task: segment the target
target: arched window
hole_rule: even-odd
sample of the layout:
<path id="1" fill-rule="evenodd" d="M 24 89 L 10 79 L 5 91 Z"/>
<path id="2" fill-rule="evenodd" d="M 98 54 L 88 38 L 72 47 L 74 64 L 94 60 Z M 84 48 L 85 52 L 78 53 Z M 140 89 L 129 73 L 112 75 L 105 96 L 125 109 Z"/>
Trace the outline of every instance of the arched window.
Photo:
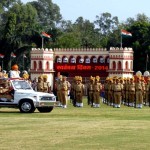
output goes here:
<path id="1" fill-rule="evenodd" d="M 121 70 L 122 69 L 120 60 L 118 63 L 118 70 Z"/>
<path id="2" fill-rule="evenodd" d="M 58 57 L 56 62 L 58 63 L 62 63 L 62 59 Z"/>
<path id="3" fill-rule="evenodd" d="M 102 56 L 100 59 L 100 63 L 105 63 L 105 60 Z"/>
<path id="4" fill-rule="evenodd" d="M 39 69 L 42 69 L 42 63 L 43 62 L 39 61 Z"/>
<path id="5" fill-rule="evenodd" d="M 129 69 L 128 62 L 127 60 L 125 63 L 125 69 Z"/>
<path id="6" fill-rule="evenodd" d="M 34 70 L 37 70 L 37 64 L 35 60 L 33 63 L 34 67 L 33 65 Z"/>
<path id="7" fill-rule="evenodd" d="M 82 58 L 80 58 L 79 61 L 79 63 L 84 63 L 84 59 Z"/>
<path id="8" fill-rule="evenodd" d="M 63 58 L 63 63 L 68 63 L 68 58 L 66 57 Z"/>
<path id="9" fill-rule="evenodd" d="M 85 63 L 90 63 L 90 58 L 86 58 L 85 61 Z"/>
<path id="10" fill-rule="evenodd" d="M 49 62 L 47 60 L 46 65 L 46 70 L 49 70 Z"/>
<path id="11" fill-rule="evenodd" d="M 97 63 L 97 58 L 95 56 L 93 59 L 93 63 Z"/>
<path id="12" fill-rule="evenodd" d="M 76 58 L 72 57 L 71 59 L 71 63 L 76 63 Z"/>
<path id="13" fill-rule="evenodd" d="M 116 62 L 114 60 L 112 63 L 112 69 L 115 70 L 116 70 Z"/>

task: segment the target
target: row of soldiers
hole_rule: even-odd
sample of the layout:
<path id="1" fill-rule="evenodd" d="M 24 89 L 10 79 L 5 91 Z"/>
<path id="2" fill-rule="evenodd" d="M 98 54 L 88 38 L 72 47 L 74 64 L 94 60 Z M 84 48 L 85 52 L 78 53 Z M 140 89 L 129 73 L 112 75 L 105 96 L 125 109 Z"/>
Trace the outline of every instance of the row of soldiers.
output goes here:
<path id="1" fill-rule="evenodd" d="M 120 107 L 121 103 L 123 103 L 123 104 L 131 107 L 142 108 L 143 104 L 147 105 L 149 104 L 150 88 L 150 78 L 147 79 L 147 81 L 145 81 L 144 77 L 137 76 L 136 79 L 134 77 L 130 78 L 119 78 L 115 77 L 111 78 L 106 78 L 106 80 L 104 84 L 105 98 L 105 103 L 109 104 L 107 105 L 112 105 L 115 107 Z"/>
<path id="2" fill-rule="evenodd" d="M 70 98 L 72 103 L 74 107 L 83 107 L 83 97 L 85 94 L 85 86 L 82 82 L 82 77 L 80 76 L 75 76 L 72 83 L 70 84 L 67 80 L 66 83 L 66 90 L 69 90 L 70 92 Z M 89 84 L 87 86 L 89 95 L 88 98 L 88 104 L 91 104 L 92 107 L 100 107 L 100 93 L 102 89 L 102 84 L 100 82 L 100 78 L 99 76 L 93 77 L 91 75 Z M 58 100 L 62 105 L 64 104 L 63 101 L 62 93 L 63 91 L 63 84 L 62 76 L 60 76 L 57 82 L 56 87 Z M 66 92 L 66 96 L 68 96 L 67 94 Z M 68 85 L 70 86 L 67 86 Z M 67 97 L 66 98 L 67 100 Z"/>

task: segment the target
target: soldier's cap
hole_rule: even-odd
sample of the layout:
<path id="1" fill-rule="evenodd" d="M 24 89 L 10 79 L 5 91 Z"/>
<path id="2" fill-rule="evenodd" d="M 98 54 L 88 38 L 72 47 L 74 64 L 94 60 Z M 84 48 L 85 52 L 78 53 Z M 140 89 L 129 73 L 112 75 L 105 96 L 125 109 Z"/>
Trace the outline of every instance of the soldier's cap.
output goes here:
<path id="1" fill-rule="evenodd" d="M 39 76 L 38 79 L 43 79 L 42 76 Z"/>
<path id="2" fill-rule="evenodd" d="M 127 81 L 131 80 L 129 79 L 131 78 L 127 77 Z"/>
<path id="3" fill-rule="evenodd" d="M 107 77 L 106 80 L 110 80 L 110 77 Z"/>
<path id="4" fill-rule="evenodd" d="M 90 76 L 90 80 L 94 80 L 94 77 L 92 76 Z"/>
<path id="5" fill-rule="evenodd" d="M 78 78 L 78 81 L 82 81 L 82 77 L 80 75 Z"/>
<path id="6" fill-rule="evenodd" d="M 46 79 L 49 77 L 47 75 L 43 75 L 43 78 Z"/>
<path id="7" fill-rule="evenodd" d="M 130 79 L 130 80 L 134 80 L 134 77 L 133 77 L 131 78 Z"/>
<path id="8" fill-rule="evenodd" d="M 95 80 L 99 81 L 101 79 L 99 78 L 101 77 L 97 76 L 96 75 Z"/>

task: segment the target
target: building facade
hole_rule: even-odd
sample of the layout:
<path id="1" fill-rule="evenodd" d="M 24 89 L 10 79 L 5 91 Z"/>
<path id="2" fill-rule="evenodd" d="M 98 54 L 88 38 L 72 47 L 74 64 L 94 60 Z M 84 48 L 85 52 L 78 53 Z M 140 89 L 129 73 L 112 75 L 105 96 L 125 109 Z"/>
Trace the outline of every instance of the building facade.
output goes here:
<path id="1" fill-rule="evenodd" d="M 111 47 L 109 50 L 101 48 L 97 48 L 93 49 L 92 48 L 86 49 L 57 49 L 57 48 L 53 50 L 52 49 L 48 49 L 32 48 L 31 55 L 31 67 L 30 71 L 32 80 L 43 74 L 44 74 L 48 75 L 48 79 L 51 85 L 53 85 L 54 77 L 56 77 L 60 74 L 65 75 L 69 77 L 80 76 L 87 78 L 91 76 L 97 76 L 97 75 L 101 77 L 101 79 L 105 79 L 108 76 L 113 77 L 111 76 L 126 77 L 131 77 L 133 74 L 133 52 L 132 48 L 115 48 Z"/>

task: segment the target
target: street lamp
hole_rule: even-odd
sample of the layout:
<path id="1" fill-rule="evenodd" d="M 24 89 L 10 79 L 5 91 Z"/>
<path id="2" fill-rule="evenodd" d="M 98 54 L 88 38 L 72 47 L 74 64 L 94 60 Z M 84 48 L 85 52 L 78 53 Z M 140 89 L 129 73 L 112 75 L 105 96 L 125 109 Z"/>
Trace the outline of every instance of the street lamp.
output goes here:
<path id="1" fill-rule="evenodd" d="M 1 65 L 3 71 L 3 61 L 4 55 L 2 54 L 0 54 L 0 58 L 2 59 L 1 61 L 2 63 L 2 67 Z"/>

